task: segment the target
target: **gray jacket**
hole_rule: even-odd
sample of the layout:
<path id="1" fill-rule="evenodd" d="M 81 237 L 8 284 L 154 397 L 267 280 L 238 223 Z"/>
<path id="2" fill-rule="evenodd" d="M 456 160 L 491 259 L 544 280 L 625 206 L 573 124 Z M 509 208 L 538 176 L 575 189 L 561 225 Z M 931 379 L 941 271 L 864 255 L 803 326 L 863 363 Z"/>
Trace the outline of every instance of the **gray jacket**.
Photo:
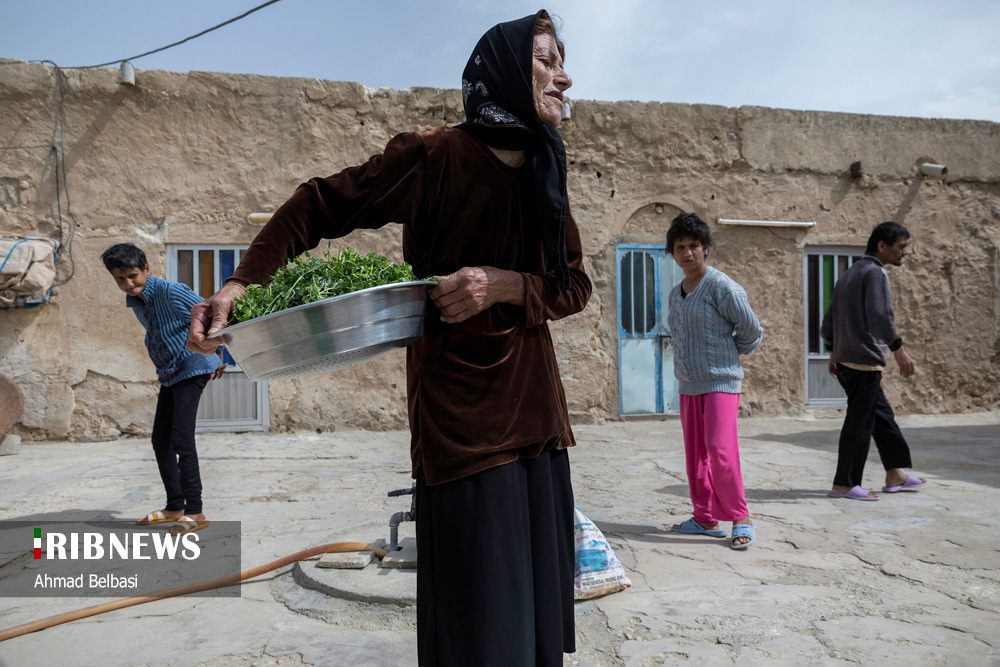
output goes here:
<path id="1" fill-rule="evenodd" d="M 832 351 L 834 362 L 886 366 L 886 344 L 892 352 L 902 347 L 902 341 L 895 329 L 891 289 L 887 273 L 882 263 L 875 257 L 867 255 L 854 263 L 837 281 L 829 307 L 824 316 L 820 333 L 828 349 Z"/>

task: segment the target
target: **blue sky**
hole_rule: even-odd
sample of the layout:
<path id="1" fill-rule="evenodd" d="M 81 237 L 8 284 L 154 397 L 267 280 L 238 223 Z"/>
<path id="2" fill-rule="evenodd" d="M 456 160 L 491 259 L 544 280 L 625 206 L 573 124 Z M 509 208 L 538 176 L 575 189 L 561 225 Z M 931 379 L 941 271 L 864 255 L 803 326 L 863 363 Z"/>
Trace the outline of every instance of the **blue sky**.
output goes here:
<path id="1" fill-rule="evenodd" d="M 967 118 L 1000 121 L 1000 3 L 995 0 L 836 0 L 775 0 L 698 2 L 670 0 L 554 0 L 545 6 L 561 18 L 567 50 L 566 68 L 575 81 L 570 98 L 746 105 L 924 117 Z M 422 86 L 457 88 L 464 63 L 479 36 L 494 23 L 532 13 L 543 5 L 535 1 L 396 0 L 283 0 L 234 23 L 173 49 L 132 61 L 141 78 L 141 69 L 204 70 L 356 81 L 370 87 L 404 88 Z M 182 39 L 247 11 L 264 0 L 172 0 L 168 2 L 108 0 L 0 0 L 0 57 L 53 61 L 62 66 L 91 65 L 133 56 Z"/>

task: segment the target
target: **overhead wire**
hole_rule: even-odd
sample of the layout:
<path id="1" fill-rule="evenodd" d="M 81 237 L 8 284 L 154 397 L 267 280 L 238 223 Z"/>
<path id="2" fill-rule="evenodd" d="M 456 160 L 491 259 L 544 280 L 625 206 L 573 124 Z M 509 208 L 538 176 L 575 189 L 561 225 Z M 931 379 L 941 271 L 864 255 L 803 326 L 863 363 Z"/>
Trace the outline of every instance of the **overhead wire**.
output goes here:
<path id="1" fill-rule="evenodd" d="M 65 75 L 59 65 L 49 60 L 44 60 L 41 64 L 50 63 L 54 68 L 58 77 L 60 96 L 59 131 L 59 147 L 57 155 L 56 176 L 57 208 L 60 238 L 60 247 L 65 246 L 70 264 L 70 274 L 64 278 L 57 277 L 53 282 L 54 285 L 62 285 L 72 279 L 75 274 L 75 260 L 73 256 L 73 245 L 77 224 L 75 216 L 72 212 L 65 162 Z M 62 179 L 62 189 L 65 193 L 66 203 L 66 212 L 70 220 L 70 228 L 68 240 L 64 242 L 64 234 L 61 204 L 61 197 L 59 181 L 61 175 Z M 59 249 L 57 249 L 56 258 L 58 260 Z"/>
<path id="2" fill-rule="evenodd" d="M 66 284 L 75 274 L 75 263 L 72 248 L 77 226 L 77 222 L 72 210 L 65 163 L 65 80 L 64 69 L 88 69 L 116 64 L 137 59 L 175 47 L 242 19 L 281 0 L 269 0 L 239 15 L 205 30 L 168 45 L 133 56 L 95 65 L 67 67 L 62 67 L 50 60 L 30 61 L 54 66 L 59 83 L 60 97 L 59 124 L 59 146 L 43 144 L 24 146 L 0 146 L 0 150 L 14 150 L 40 148 L 49 148 L 56 154 L 56 165 L 55 174 L 57 213 L 60 243 L 56 251 L 56 262 L 65 239 L 61 199 L 64 191 L 66 200 L 66 212 L 71 221 L 68 240 L 65 244 L 70 264 L 70 274 L 64 278 L 57 277 L 54 281 L 55 285 Z M 163 223 L 157 220 L 146 204 L 138 188 L 117 157 L 113 155 L 116 162 L 138 195 L 143 207 L 158 227 Z M 0 64 L 10 65 L 17 64 L 8 62 Z M 62 183 L 60 187 L 60 176 Z"/>
<path id="3" fill-rule="evenodd" d="M 81 66 L 77 66 L 70 69 L 86 69 L 100 67 L 117 64 L 127 61 L 131 61 L 169 49 L 204 35 L 215 30 L 242 19 L 257 11 L 280 1 L 281 0 L 269 0 L 269 1 L 257 6 L 238 16 L 174 43 L 134 56 L 115 60 L 95 65 Z"/>
<path id="4" fill-rule="evenodd" d="M 55 167 L 54 171 L 56 190 L 57 214 L 57 221 L 59 233 L 59 239 L 56 245 L 53 261 L 58 268 L 58 259 L 59 253 L 63 245 L 63 222 L 60 203 L 61 197 L 59 181 L 59 175 L 60 153 L 57 146 L 50 144 L 36 144 L 34 145 L 12 146 L 6 146 L 0 147 L 0 150 L 22 150 L 43 148 L 55 156 Z M 75 271 L 75 265 L 69 277 L 61 281 L 57 278 L 53 280 L 53 284 L 62 284 L 68 281 L 72 276 Z M 73 263 L 72 254 L 70 249 L 70 256 L 71 266 Z"/>
<path id="5" fill-rule="evenodd" d="M 58 120 L 59 130 L 59 145 L 47 144 L 38 144 L 18 146 L 2 146 L 0 150 L 17 150 L 43 148 L 50 150 L 55 156 L 55 167 L 54 171 L 56 191 L 57 219 L 59 238 L 54 258 L 57 265 L 61 249 L 65 246 L 70 264 L 70 274 L 64 278 L 55 277 L 53 285 L 66 284 L 75 274 L 75 262 L 72 250 L 77 224 L 75 216 L 72 212 L 65 163 L 65 75 L 57 64 L 49 60 L 39 61 L 43 64 L 51 64 L 54 68 L 58 77 L 60 94 L 60 104 Z M 64 190 L 66 199 L 66 211 L 71 221 L 68 241 L 65 232 L 62 211 L 62 198 Z"/>

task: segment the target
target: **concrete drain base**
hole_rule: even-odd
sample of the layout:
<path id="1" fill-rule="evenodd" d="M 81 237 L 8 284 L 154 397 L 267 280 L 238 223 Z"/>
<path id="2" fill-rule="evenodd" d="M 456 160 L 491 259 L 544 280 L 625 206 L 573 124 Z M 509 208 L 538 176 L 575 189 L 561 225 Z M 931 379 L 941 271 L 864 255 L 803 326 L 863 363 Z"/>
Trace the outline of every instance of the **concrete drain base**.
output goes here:
<path id="1" fill-rule="evenodd" d="M 416 568 L 383 567 L 377 558 L 373 558 L 361 569 L 337 567 L 323 567 L 319 560 L 298 561 L 294 566 L 293 573 L 296 582 L 303 586 L 341 599 L 402 607 L 416 606 Z M 357 537 L 388 533 L 386 525 L 378 524 L 357 529 L 347 536 L 338 536 L 329 542 L 350 541 L 362 541 L 375 546 L 384 546 L 384 537 L 377 541 Z M 404 552 L 415 551 L 414 537 L 402 537 L 400 543 Z M 355 560 L 362 556 L 358 554 L 343 554 L 342 560 Z M 402 552 L 398 551 L 392 554 L 397 562 Z"/>

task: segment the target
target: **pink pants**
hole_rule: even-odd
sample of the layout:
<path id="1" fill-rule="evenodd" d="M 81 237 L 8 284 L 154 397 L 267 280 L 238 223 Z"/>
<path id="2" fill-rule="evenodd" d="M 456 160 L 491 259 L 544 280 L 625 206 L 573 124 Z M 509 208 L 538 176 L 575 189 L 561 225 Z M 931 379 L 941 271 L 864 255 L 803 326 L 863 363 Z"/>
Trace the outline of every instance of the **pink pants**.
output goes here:
<path id="1" fill-rule="evenodd" d="M 680 413 L 684 439 L 687 473 L 695 522 L 710 526 L 718 521 L 737 521 L 749 515 L 745 499 L 740 460 L 737 427 L 739 394 L 712 392 L 704 395 L 680 395 Z"/>

